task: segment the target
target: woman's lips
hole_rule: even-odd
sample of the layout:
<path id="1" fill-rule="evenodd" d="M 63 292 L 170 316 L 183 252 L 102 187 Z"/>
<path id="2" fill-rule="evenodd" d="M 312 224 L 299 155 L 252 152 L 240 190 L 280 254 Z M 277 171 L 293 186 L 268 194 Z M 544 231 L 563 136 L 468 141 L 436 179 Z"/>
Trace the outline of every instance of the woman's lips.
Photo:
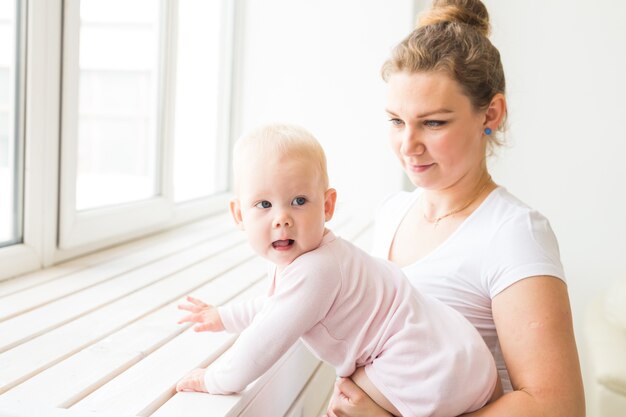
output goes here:
<path id="1" fill-rule="evenodd" d="M 290 239 L 286 239 L 284 240 L 278 240 L 273 242 L 272 245 L 274 249 L 279 250 L 287 250 L 291 248 L 293 246 L 294 240 Z"/>
<path id="2" fill-rule="evenodd" d="M 408 164 L 409 167 L 411 171 L 417 173 L 421 173 L 427 170 L 436 164 L 433 163 L 429 163 L 431 164 Z"/>

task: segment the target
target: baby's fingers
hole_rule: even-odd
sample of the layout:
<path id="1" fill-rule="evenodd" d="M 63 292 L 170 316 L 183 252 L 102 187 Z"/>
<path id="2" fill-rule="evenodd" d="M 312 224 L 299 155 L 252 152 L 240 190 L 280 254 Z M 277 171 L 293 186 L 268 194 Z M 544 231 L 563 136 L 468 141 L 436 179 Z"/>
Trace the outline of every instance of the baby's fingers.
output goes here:
<path id="1" fill-rule="evenodd" d="M 186 322 L 190 322 L 201 323 L 203 320 L 201 314 L 191 314 L 181 318 L 178 322 L 178 324 L 181 324 Z"/>
<path id="2" fill-rule="evenodd" d="M 188 378 L 184 378 L 178 382 L 176 386 L 176 390 L 177 392 L 188 391 L 197 391 L 195 388 L 196 384 L 194 383 L 193 379 Z"/>
<path id="3" fill-rule="evenodd" d="M 176 392 L 187 391 L 206 392 L 206 388 L 204 384 L 204 377 L 205 369 L 195 369 L 179 381 L 176 386 Z"/>
<path id="4" fill-rule="evenodd" d="M 192 312 L 197 313 L 203 309 L 195 305 L 189 304 L 179 304 L 177 307 L 178 309 Z"/>
<path id="5" fill-rule="evenodd" d="M 202 301 L 193 297 L 189 296 L 187 296 L 186 299 L 190 302 L 201 308 L 205 308 L 209 306 L 208 305 Z"/>

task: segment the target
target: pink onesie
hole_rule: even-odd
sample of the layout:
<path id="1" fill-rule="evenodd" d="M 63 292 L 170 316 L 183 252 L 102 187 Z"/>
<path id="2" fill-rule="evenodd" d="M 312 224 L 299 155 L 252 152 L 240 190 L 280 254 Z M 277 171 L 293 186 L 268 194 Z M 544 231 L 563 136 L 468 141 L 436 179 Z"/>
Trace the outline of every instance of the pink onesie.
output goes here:
<path id="1" fill-rule="evenodd" d="M 493 357 L 477 330 L 459 313 L 435 299 L 417 292 L 412 288 L 400 269 L 392 263 L 372 256 L 328 231 L 319 248 L 302 255 L 285 268 L 281 275 L 271 274 L 272 284 L 268 295 L 246 302 L 219 307 L 219 312 L 227 331 L 241 333 L 225 360 L 219 361 L 208 367 L 205 377 L 207 392 L 218 394 L 239 392 L 266 371 L 300 338 L 316 356 L 335 367 L 339 376 L 348 377 L 360 366 L 364 366 L 367 376 L 404 417 L 455 416 L 478 409 L 488 401 L 495 387 L 497 374 Z"/>

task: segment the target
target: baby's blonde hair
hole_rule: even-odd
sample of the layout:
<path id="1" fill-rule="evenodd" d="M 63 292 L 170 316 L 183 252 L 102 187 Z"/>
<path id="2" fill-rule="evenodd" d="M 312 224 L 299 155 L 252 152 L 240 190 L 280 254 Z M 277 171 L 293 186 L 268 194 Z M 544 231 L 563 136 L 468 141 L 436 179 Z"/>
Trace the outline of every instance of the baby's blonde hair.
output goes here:
<path id="1" fill-rule="evenodd" d="M 312 134 L 302 127 L 296 125 L 275 123 L 259 127 L 242 136 L 235 144 L 233 152 L 233 175 L 235 192 L 238 192 L 241 170 L 243 165 L 252 158 L 279 157 L 286 157 L 290 159 L 301 159 L 313 163 L 318 169 L 324 190 L 328 188 L 329 183 L 325 153 L 322 147 Z"/>

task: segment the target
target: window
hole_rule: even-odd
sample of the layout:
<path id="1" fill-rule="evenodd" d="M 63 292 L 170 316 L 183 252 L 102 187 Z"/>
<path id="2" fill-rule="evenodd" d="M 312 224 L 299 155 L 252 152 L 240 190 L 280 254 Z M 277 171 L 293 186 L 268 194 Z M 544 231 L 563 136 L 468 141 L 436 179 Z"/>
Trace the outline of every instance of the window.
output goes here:
<path id="1" fill-rule="evenodd" d="M 132 0 L 48 0 L 44 1 L 0 0 L 0 279 L 59 262 L 93 250 L 199 218 L 226 207 L 231 118 L 230 114 L 235 4 L 232 0 Z"/>
<path id="2" fill-rule="evenodd" d="M 160 227 L 175 217 L 178 203 L 193 201 L 207 211 L 206 200 L 226 190 L 228 176 L 225 152 L 228 148 L 228 107 L 221 106 L 230 90 L 227 86 L 227 79 L 231 30 L 229 26 L 232 1 L 210 2 L 198 0 L 172 1 L 137 0 L 129 3 L 123 0 L 74 0 L 65 5 L 64 32 L 60 226 L 60 245 L 63 250 L 120 236 L 131 236 Z"/>
<path id="3" fill-rule="evenodd" d="M 20 31 L 21 21 L 19 8 L 15 0 L 0 0 L 0 247 L 14 244 L 22 241 L 22 158 L 23 138 L 21 134 L 21 115 L 23 70 L 22 65 L 22 51 L 20 47 L 22 36 Z"/>
<path id="4" fill-rule="evenodd" d="M 77 139 L 76 210 L 80 211 L 147 199 L 159 195 L 161 191 L 158 181 L 160 174 L 160 139 L 157 134 L 159 79 L 159 36 L 161 31 L 159 2 L 151 0 L 136 0 L 131 2 L 92 0 L 81 0 L 78 57 L 78 96 Z"/>

